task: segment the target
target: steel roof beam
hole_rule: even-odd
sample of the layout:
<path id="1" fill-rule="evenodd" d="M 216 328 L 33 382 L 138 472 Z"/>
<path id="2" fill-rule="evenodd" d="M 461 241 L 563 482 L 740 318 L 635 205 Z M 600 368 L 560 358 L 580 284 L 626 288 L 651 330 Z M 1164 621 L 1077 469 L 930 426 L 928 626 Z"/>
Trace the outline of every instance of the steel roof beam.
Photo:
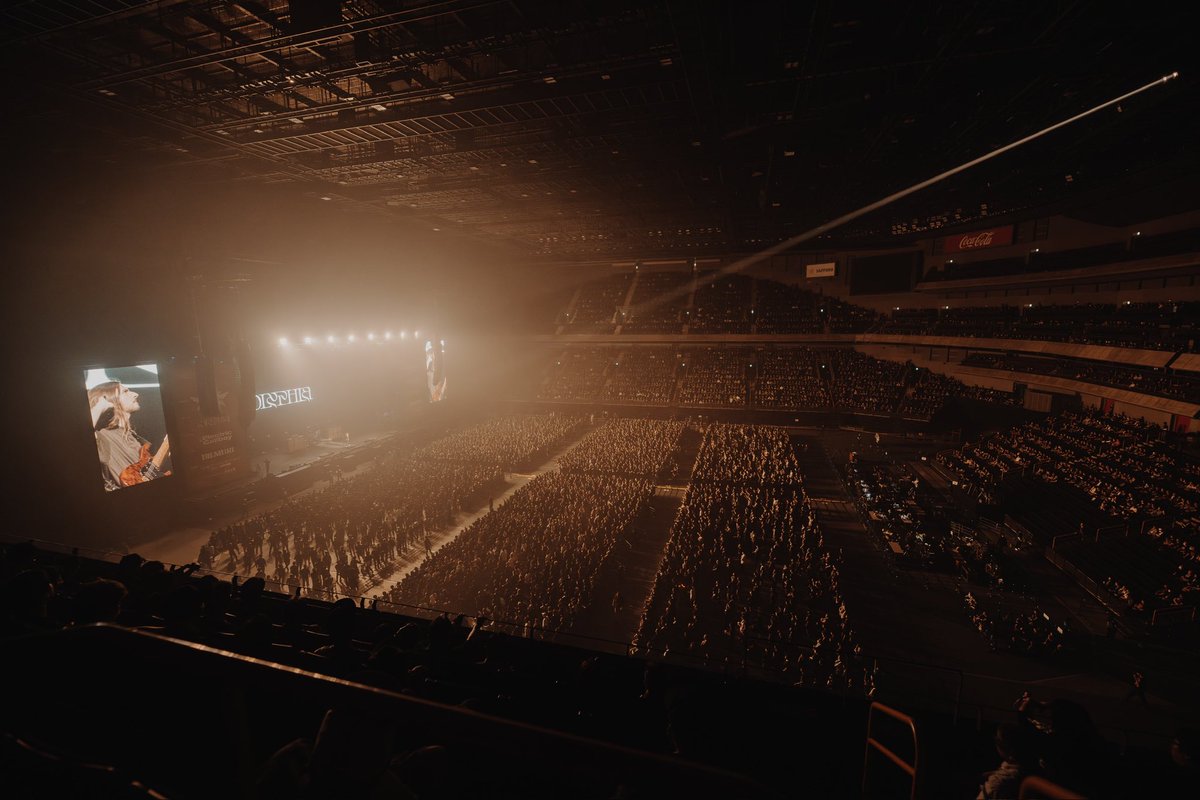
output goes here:
<path id="1" fill-rule="evenodd" d="M 178 72 L 191 68 L 226 62 L 288 48 L 313 46 L 332 38 L 430 19 L 498 4 L 502 0 L 442 0 L 416 8 L 365 17 L 310 31 L 273 37 L 259 41 L 135 69 L 85 82 L 79 86 L 85 90 L 111 87 L 115 85 Z"/>

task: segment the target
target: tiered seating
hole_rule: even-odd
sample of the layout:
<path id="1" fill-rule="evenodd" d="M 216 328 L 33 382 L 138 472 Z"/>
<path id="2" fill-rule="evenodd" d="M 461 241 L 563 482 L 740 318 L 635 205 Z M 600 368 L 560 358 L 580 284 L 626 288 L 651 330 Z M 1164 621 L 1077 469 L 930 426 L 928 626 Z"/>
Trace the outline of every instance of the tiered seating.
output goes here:
<path id="1" fill-rule="evenodd" d="M 1059 358 L 975 352 L 961 362 L 965 365 L 1060 377 L 1152 395 L 1200 403 L 1200 377 L 1190 373 L 1168 371 L 1161 369 L 1133 367 L 1104 362 Z"/>
<path id="2" fill-rule="evenodd" d="M 681 351 L 683 376 L 676 399 L 677 404 L 683 406 L 724 407 L 744 407 L 747 401 L 745 370 L 754 352 L 745 348 L 709 347 L 705 348 L 686 348 Z"/>
<path id="3" fill-rule="evenodd" d="M 347 598 L 332 604 L 263 591 L 260 582 L 228 583 L 129 555 L 117 564 L 36 550 L 24 544 L 0 546 L 0 638 L 14 659 L 5 694 L 4 788 L 11 797 L 209 797 L 240 787 L 254 797 L 450 796 L 600 797 L 629 790 L 656 796 L 685 788 L 692 797 L 710 791 L 738 797 L 775 797 L 748 779 L 702 765 L 698 747 L 720 741 L 698 727 L 669 733 L 667 696 L 686 686 L 709 702 L 731 684 L 726 678 L 495 633 L 489 620 L 420 619 L 387 612 L 383 603 L 366 608 Z M 770 707 L 760 699 L 789 689 L 745 683 L 728 695 L 749 707 Z M 58 756 L 34 760 L 13 751 L 14 734 Z M 30 600 L 53 590 L 59 602 L 39 606 Z M 683 747 L 696 764 L 662 757 Z M 730 727 L 779 728 L 761 718 Z M 757 761 L 741 761 L 737 768 L 763 776 Z M 100 761 L 113 768 L 81 770 L 82 762 Z M 672 703 L 672 713 L 701 703 Z"/>
<path id="4" fill-rule="evenodd" d="M 924 333 L 944 336 L 1000 338 L 1020 338 L 1014 327 L 1019 320 L 1020 308 L 1002 305 L 998 306 L 972 307 L 962 308 L 956 307 L 940 310 L 933 326 Z"/>
<path id="5" fill-rule="evenodd" d="M 957 397 L 1005 405 L 1016 405 L 1016 398 L 1014 394 L 977 386 L 969 386 L 954 378 L 926 369 L 914 369 L 910 387 L 900 403 L 899 413 L 903 417 L 917 419 L 931 419 L 945 404 L 951 398 Z"/>
<path id="6" fill-rule="evenodd" d="M 625 350 L 613 367 L 610 380 L 603 390 L 601 399 L 606 402 L 663 405 L 669 404 L 674 387 L 675 370 L 680 360 L 672 347 L 630 347 Z"/>
<path id="7" fill-rule="evenodd" d="M 768 334 L 782 333 L 815 334 L 822 333 L 825 327 L 823 306 L 824 298 L 797 286 L 764 279 L 760 279 L 757 283 L 753 316 L 756 332 Z"/>
<path id="8" fill-rule="evenodd" d="M 755 405 L 760 408 L 785 409 L 826 408 L 830 407 L 830 397 L 826 379 L 820 366 L 828 362 L 829 351 L 798 347 L 763 350 L 757 356 L 758 376 L 755 388 Z"/>
<path id="9" fill-rule="evenodd" d="M 624 301 L 633 277 L 632 273 L 623 272 L 611 275 L 582 287 L 572 313 L 564 331 L 573 334 L 586 333 L 612 333 L 617 309 Z"/>
<path id="10" fill-rule="evenodd" d="M 1016 402 L 1012 393 L 966 385 L 955 379 L 907 364 L 879 360 L 845 348 L 784 347 L 756 349 L 716 345 L 705 348 L 631 347 L 624 350 L 581 346 L 568 348 L 554 364 L 537 398 L 544 400 L 734 408 L 747 406 L 749 388 L 753 388 L 753 407 L 764 409 L 837 410 L 929 420 L 953 397 L 1010 405 Z M 677 396 L 671 397 L 676 380 L 679 385 Z"/>
<path id="11" fill-rule="evenodd" d="M 830 359 L 832 404 L 837 409 L 872 414 L 890 414 L 896 411 L 903 396 L 907 369 L 904 364 L 877 360 L 856 351 L 847 349 L 834 349 L 829 351 Z"/>
<path id="12" fill-rule="evenodd" d="M 557 401 L 591 400 L 600 395 L 605 383 L 609 369 L 614 363 L 618 350 L 610 347 L 570 347 L 556 360 L 537 395 L 538 399 Z"/>
<path id="13" fill-rule="evenodd" d="M 981 338 L 1005 338 L 1054 341 L 1122 347 L 1194 352 L 1200 335 L 1200 303 L 1171 303 L 1075 304 L 1071 305 L 993 306 L 932 309 L 902 309 L 895 311 L 874 330 L 879 333 L 906 335 L 930 335 Z"/>
<path id="14" fill-rule="evenodd" d="M 683 312 L 687 305 L 690 293 L 691 274 L 683 272 L 654 272 L 642 270 L 629 309 L 630 316 L 624 319 L 621 327 L 622 333 L 681 333 L 683 321 Z"/>
<path id="15" fill-rule="evenodd" d="M 1200 302 L 1184 302 L 961 307 L 949 308 L 901 308 L 884 317 L 869 309 L 829 296 L 817 295 L 799 287 L 765 279 L 754 280 L 744 275 L 700 276 L 696 279 L 694 309 L 687 309 L 692 273 L 642 271 L 628 314 L 618 318 L 623 333 L 679 333 L 686 321 L 689 333 L 766 334 L 873 333 L 1056 341 L 1122 347 L 1197 352 L 1200 347 Z M 572 318 L 563 330 L 568 333 L 612 333 L 611 323 L 629 285 L 629 274 L 623 273 L 583 287 Z"/>
<path id="16" fill-rule="evenodd" d="M 833 333 L 863 333 L 874 327 L 879 320 L 879 315 L 873 310 L 842 301 L 833 297 L 825 297 L 823 303 L 829 322 L 829 330 Z"/>
<path id="17" fill-rule="evenodd" d="M 1027 265 L 1024 256 L 991 259 L 961 263 L 947 264 L 943 270 L 931 269 L 925 274 L 923 280 L 927 282 L 935 282 L 972 279 L 986 277 L 1012 275 L 1018 275 L 1026 271 Z"/>
<path id="18" fill-rule="evenodd" d="M 698 278 L 694 302 L 695 308 L 690 317 L 689 332 L 706 334 L 717 333 L 750 334 L 752 317 L 749 313 L 753 286 L 753 280 L 745 275 L 733 274 L 718 277 L 711 275 L 702 275 Z"/>
<path id="19" fill-rule="evenodd" d="M 1184 303 L 1160 303 L 1082 304 L 1067 306 L 1035 306 L 1024 309 L 1013 330 L 1013 335 L 1019 338 L 1084 343 L 1110 346 L 1168 350 L 1195 350 L 1200 334 L 1200 302 Z"/>
<path id="20" fill-rule="evenodd" d="M 1098 585 L 1107 586 L 1117 599 L 1137 611 L 1194 602 L 1200 589 L 1200 567 L 1194 557 L 1200 545 L 1194 522 L 1200 515 L 1200 465 L 1163 444 L 1160 428 L 1127 417 L 1069 413 L 1019 427 L 938 457 L 942 465 L 966 483 L 978 486 L 992 499 L 1020 498 L 1010 513 L 1046 543 L 1054 536 L 1079 533 L 1079 540 L 1061 540 L 1066 555 Z"/>
<path id="21" fill-rule="evenodd" d="M 1131 241 L 1131 251 L 1136 258 L 1147 258 L 1180 253 L 1200 252 L 1200 228 L 1192 228 L 1184 230 L 1155 235 L 1146 235 L 1134 236 Z"/>
<path id="22" fill-rule="evenodd" d="M 927 335 L 932 331 L 937 321 L 938 313 L 937 309 L 904 309 L 896 310 L 872 331 L 876 333 L 900 335 Z"/>

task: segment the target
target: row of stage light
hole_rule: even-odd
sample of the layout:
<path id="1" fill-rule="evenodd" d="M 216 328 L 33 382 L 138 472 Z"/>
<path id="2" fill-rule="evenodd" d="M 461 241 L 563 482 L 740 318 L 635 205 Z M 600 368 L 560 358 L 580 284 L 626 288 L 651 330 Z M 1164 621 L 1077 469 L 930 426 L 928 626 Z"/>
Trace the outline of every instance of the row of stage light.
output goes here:
<path id="1" fill-rule="evenodd" d="M 406 330 L 395 333 L 388 331 L 381 334 L 367 333 L 364 338 L 352 333 L 342 337 L 331 334 L 321 337 L 307 335 L 294 342 L 287 337 L 280 337 L 277 341 L 279 347 L 284 348 L 295 345 L 306 346 L 314 346 L 323 344 L 336 345 L 344 343 L 354 344 L 359 342 L 376 343 L 411 340 L 415 342 L 419 340 L 420 330 L 415 330 L 410 333 Z"/>

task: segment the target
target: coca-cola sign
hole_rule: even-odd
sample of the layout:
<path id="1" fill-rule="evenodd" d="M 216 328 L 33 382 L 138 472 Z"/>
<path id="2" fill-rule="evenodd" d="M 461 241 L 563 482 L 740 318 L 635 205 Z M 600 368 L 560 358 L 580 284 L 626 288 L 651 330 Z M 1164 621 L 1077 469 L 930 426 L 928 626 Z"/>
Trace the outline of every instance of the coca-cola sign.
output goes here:
<path id="1" fill-rule="evenodd" d="M 998 228 L 950 236 L 943 238 L 943 253 L 954 253 L 1010 245 L 1013 241 L 1013 226 L 1009 225 Z"/>

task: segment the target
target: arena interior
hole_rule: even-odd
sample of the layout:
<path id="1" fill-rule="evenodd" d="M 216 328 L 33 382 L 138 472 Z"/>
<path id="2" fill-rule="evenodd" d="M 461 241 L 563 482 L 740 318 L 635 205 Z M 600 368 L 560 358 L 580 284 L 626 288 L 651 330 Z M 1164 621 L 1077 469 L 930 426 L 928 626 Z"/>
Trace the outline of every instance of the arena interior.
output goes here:
<path id="1" fill-rule="evenodd" d="M 1200 798 L 1200 97 L 1191 8 L 1068 3 L 891 3 L 524 0 L 17 0 L 3 5 L 6 302 L 12 431 L 0 560 L 4 661 L 0 794 L 12 798 L 1079 798 Z"/>

